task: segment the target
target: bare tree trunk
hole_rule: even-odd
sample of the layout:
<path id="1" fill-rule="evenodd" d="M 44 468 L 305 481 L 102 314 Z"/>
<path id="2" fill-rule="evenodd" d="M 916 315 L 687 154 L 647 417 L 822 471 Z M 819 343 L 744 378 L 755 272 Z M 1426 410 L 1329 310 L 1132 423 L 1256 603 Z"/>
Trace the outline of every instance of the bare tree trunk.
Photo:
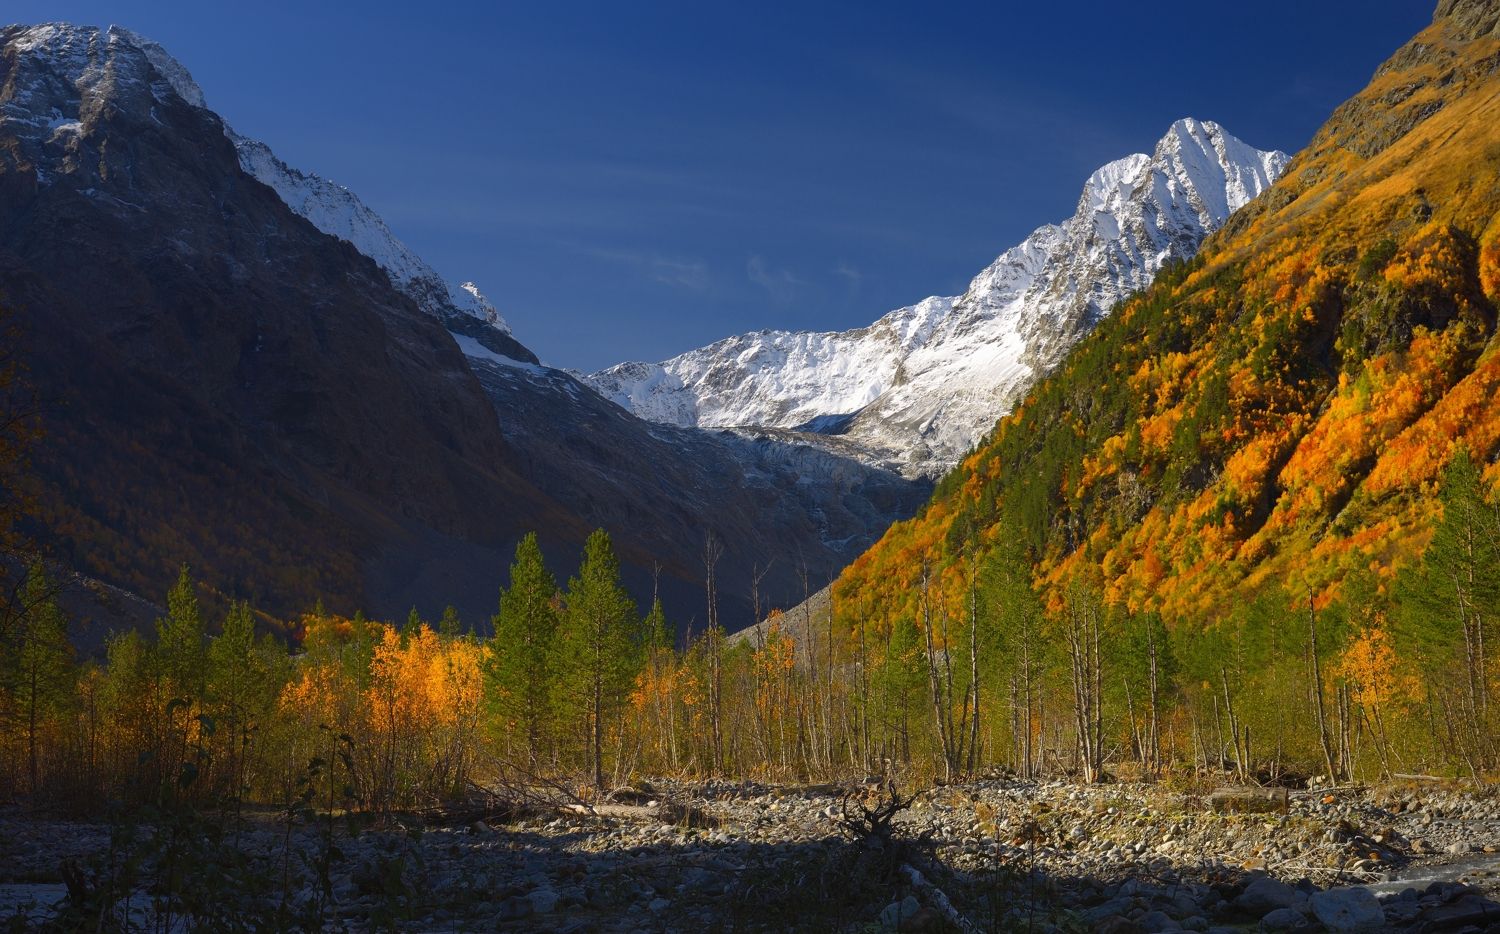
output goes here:
<path id="1" fill-rule="evenodd" d="M 1198 708 L 1200 703 L 1193 703 L 1190 708 L 1192 719 L 1193 731 L 1197 754 L 1202 763 L 1203 772 L 1208 770 L 1208 757 L 1202 734 Z"/>
<path id="2" fill-rule="evenodd" d="M 704 557 L 708 624 L 709 683 L 708 687 L 711 736 L 710 759 L 710 770 L 712 774 L 720 774 L 723 769 L 722 678 L 722 634 L 719 625 L 717 601 L 716 566 L 723 553 L 723 547 L 711 531 L 705 537 Z"/>
<path id="3" fill-rule="evenodd" d="M 1315 701 L 1315 711 L 1318 724 L 1320 742 L 1331 782 L 1339 777 L 1335 766 L 1333 753 L 1328 735 L 1319 657 L 1317 643 L 1316 616 L 1313 596 L 1309 590 L 1308 599 L 1309 621 L 1309 659 L 1312 682 L 1312 690 Z"/>
<path id="4" fill-rule="evenodd" d="M 979 670 L 977 598 L 974 581 L 976 576 L 971 571 L 970 580 L 970 680 L 972 704 L 969 732 L 967 772 L 972 775 L 975 771 L 978 754 L 980 707 L 980 691 Z"/>
<path id="5" fill-rule="evenodd" d="M 1156 642 L 1156 628 L 1152 620 L 1148 619 L 1147 639 L 1148 657 L 1149 724 L 1147 739 L 1148 750 L 1147 763 L 1148 772 L 1153 778 L 1159 773 L 1161 766 L 1160 735 L 1160 697 L 1158 648 Z"/>
<path id="6" fill-rule="evenodd" d="M 952 781 L 954 776 L 953 757 L 950 750 L 948 732 L 945 727 L 943 695 L 937 664 L 932 628 L 930 600 L 930 568 L 924 564 L 922 572 L 922 593 L 921 598 L 926 651 L 934 726 L 939 742 L 945 770 L 945 780 Z"/>
<path id="7" fill-rule="evenodd" d="M 1133 750 L 1143 770 L 1147 769 L 1147 756 L 1145 740 L 1142 734 L 1142 730 L 1137 721 L 1134 709 L 1132 692 L 1130 688 L 1129 678 L 1122 674 L 1121 681 L 1125 694 L 1127 709 L 1127 717 L 1129 725 Z"/>
<path id="8" fill-rule="evenodd" d="M 1239 741 L 1239 726 L 1234 708 L 1227 675 L 1227 668 L 1221 664 L 1221 681 L 1230 736 L 1235 759 L 1235 773 L 1238 778 L 1243 781 L 1246 775 L 1246 766 Z"/>
<path id="9" fill-rule="evenodd" d="M 803 617 L 803 637 L 808 669 L 807 707 L 804 719 L 807 738 L 805 755 L 810 769 L 824 766 L 823 752 L 826 747 L 827 722 L 819 722 L 824 709 L 823 700 L 820 696 L 822 683 L 819 673 L 818 649 L 810 599 L 811 595 L 808 568 L 805 559 L 800 564 L 800 576 L 803 589 L 802 613 Z"/>
<path id="10" fill-rule="evenodd" d="M 1027 777 L 1032 778 L 1041 771 L 1045 750 L 1044 732 L 1047 721 L 1046 713 L 1047 705 L 1047 698 L 1044 691 L 1036 690 L 1034 665 L 1031 660 L 1029 642 L 1026 654 L 1026 682 L 1027 722 L 1026 741 L 1028 758 Z M 1031 706 L 1033 695 L 1036 700 L 1036 726 L 1034 731 L 1031 724 Z M 1041 740 L 1039 749 L 1036 740 Z"/>
<path id="11" fill-rule="evenodd" d="M 941 625 L 943 674 L 944 682 L 944 699 L 942 707 L 942 723 L 946 735 L 944 744 L 950 778 L 958 772 L 963 756 L 962 744 L 964 733 L 962 729 L 955 730 L 953 720 L 953 707 L 955 696 L 953 681 L 952 650 L 948 627 L 948 614 L 946 610 L 940 615 Z"/>
<path id="12" fill-rule="evenodd" d="M 840 732 L 844 732 L 843 742 L 848 746 L 847 725 L 846 718 L 836 709 L 844 706 L 836 702 L 835 669 L 835 610 L 832 583 L 831 578 L 826 585 L 828 605 L 826 624 L 827 655 L 825 668 L 826 674 L 825 698 L 826 702 L 825 719 L 829 726 L 828 735 L 827 761 L 831 771 L 839 740 L 834 736 L 833 725 L 836 720 L 840 722 Z"/>
<path id="13" fill-rule="evenodd" d="M 594 667 L 592 709 L 592 748 L 591 752 L 594 789 L 604 788 L 602 757 L 603 729 L 602 724 L 602 703 L 603 697 L 602 686 L 603 656 L 601 642 L 596 638 L 594 649 Z"/>
<path id="14" fill-rule="evenodd" d="M 1085 783 L 1093 783 L 1099 779 L 1102 762 L 1102 668 L 1100 657 L 1098 612 L 1090 600 L 1075 592 L 1068 608 L 1069 624 L 1067 633 L 1074 691 L 1074 717 L 1080 766 Z"/>

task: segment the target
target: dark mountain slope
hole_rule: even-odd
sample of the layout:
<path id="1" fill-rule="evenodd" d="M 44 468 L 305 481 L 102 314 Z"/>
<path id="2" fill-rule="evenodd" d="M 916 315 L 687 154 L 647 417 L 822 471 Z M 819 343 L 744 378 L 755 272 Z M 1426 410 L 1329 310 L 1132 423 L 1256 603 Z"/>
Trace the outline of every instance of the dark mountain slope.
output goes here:
<path id="1" fill-rule="evenodd" d="M 334 607 L 395 615 L 414 603 L 431 614 L 453 600 L 471 621 L 489 615 L 513 542 L 537 528 L 560 573 L 571 569 L 584 534 L 600 524 L 612 531 L 638 598 L 649 599 L 657 561 L 669 612 L 681 622 L 701 616 L 701 550 L 709 531 L 727 545 L 721 570 L 726 622 L 749 621 L 749 579 L 755 567 L 775 564 L 764 585 L 768 600 L 784 603 L 801 596 L 800 560 L 816 579 L 834 572 L 923 495 L 920 485 L 774 441 L 662 432 L 615 411 L 564 374 L 536 366 L 518 344 L 503 365 L 464 356 L 444 320 L 427 312 L 350 244 L 320 232 L 244 171 L 218 116 L 184 99 L 138 38 L 122 30 L 11 27 L 0 32 L 0 301 L 16 312 L 32 384 L 45 400 L 45 440 L 34 453 L 44 508 L 39 533 L 65 561 L 108 582 L 154 595 L 185 561 L 221 589 L 287 615 L 322 597 Z"/>
<path id="2" fill-rule="evenodd" d="M 503 516 L 518 525 L 565 517 L 505 464 L 510 457 L 492 408 L 445 329 L 393 289 L 372 262 L 293 215 L 272 191 L 245 176 L 216 116 L 163 91 L 148 62 L 127 43 L 98 36 L 78 88 L 68 87 L 68 63 L 18 50 L 11 31 L 0 35 L 0 96 L 5 114 L 0 153 L 0 300 L 17 311 L 33 384 L 45 399 L 47 439 L 36 455 L 50 489 L 48 525 L 68 558 L 127 584 L 155 590 L 163 572 L 180 559 L 271 606 L 289 607 L 320 594 L 350 604 L 360 596 L 356 567 L 368 539 L 384 537 L 390 524 L 411 520 L 461 537 L 484 534 L 483 516 Z"/>

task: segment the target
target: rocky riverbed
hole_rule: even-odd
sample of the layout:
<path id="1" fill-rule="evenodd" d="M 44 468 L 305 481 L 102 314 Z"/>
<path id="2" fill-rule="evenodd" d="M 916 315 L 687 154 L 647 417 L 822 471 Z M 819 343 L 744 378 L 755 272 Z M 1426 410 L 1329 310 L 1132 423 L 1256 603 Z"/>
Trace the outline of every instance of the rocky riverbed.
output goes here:
<path id="1" fill-rule="evenodd" d="M 197 838 L 172 849 L 167 832 L 138 828 L 132 842 L 119 826 L 42 821 L 13 812 L 0 814 L 0 915 L 19 927 L 69 926 L 79 900 L 145 925 L 158 921 L 163 874 L 151 866 L 173 854 L 216 889 L 196 910 L 219 923 L 272 918 L 331 929 L 620 931 L 950 931 L 936 889 L 978 930 L 1085 931 L 1347 930 L 1500 931 L 1500 797 L 1430 786 L 1292 792 L 1262 813 L 1216 811 L 1205 797 L 1142 784 L 1093 786 L 996 780 L 925 790 L 892 819 L 892 844 L 879 847 L 850 830 L 846 815 L 860 810 L 846 789 L 725 782 L 656 782 L 638 789 L 631 801 L 648 812 L 617 816 L 539 812 L 508 821 L 478 819 L 434 826 L 407 817 L 350 834 L 340 823 L 285 826 L 272 813 L 237 822 L 199 820 L 174 831 Z M 116 865 L 132 852 L 144 854 L 128 878 L 106 871 L 113 836 Z M 649 818 L 653 800 L 674 805 L 675 823 Z M 932 888 L 913 887 L 907 867 L 915 868 Z M 859 792 L 872 805 L 879 795 L 866 787 Z"/>

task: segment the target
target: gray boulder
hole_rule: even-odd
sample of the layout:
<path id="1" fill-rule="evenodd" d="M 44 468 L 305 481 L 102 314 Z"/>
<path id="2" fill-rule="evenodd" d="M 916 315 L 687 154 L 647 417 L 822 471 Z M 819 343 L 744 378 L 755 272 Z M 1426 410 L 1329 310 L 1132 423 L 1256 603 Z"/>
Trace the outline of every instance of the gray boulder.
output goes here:
<path id="1" fill-rule="evenodd" d="M 1138 923 L 1143 930 L 1155 934 L 1159 932 L 1174 932 L 1182 930 L 1182 924 L 1159 909 L 1148 912 L 1138 919 Z"/>
<path id="2" fill-rule="evenodd" d="M 532 913 L 540 915 L 549 914 L 555 910 L 559 901 L 559 897 L 556 891 L 549 887 L 535 889 L 525 897 L 530 905 Z"/>
<path id="3" fill-rule="evenodd" d="M 890 930 L 899 930 L 903 922 L 915 916 L 921 908 L 920 904 L 914 896 L 907 896 L 901 900 L 891 903 L 882 910 L 879 920 L 881 927 Z"/>
<path id="4" fill-rule="evenodd" d="M 1316 918 L 1331 932 L 1351 932 L 1381 929 L 1385 923 L 1385 917 L 1382 907 L 1374 894 L 1364 887 L 1348 887 L 1331 889 L 1313 894 L 1310 899 L 1311 909 Z"/>
<path id="5" fill-rule="evenodd" d="M 1308 920 L 1301 912 L 1293 908 L 1278 908 L 1266 914 L 1260 921 L 1260 930 L 1267 932 L 1292 931 L 1308 928 Z"/>
<path id="6" fill-rule="evenodd" d="M 1235 907 L 1244 913 L 1257 917 L 1263 917 L 1270 912 L 1282 908 L 1299 908 L 1305 905 L 1306 897 L 1282 881 L 1266 876 L 1254 878 L 1234 901 Z"/>

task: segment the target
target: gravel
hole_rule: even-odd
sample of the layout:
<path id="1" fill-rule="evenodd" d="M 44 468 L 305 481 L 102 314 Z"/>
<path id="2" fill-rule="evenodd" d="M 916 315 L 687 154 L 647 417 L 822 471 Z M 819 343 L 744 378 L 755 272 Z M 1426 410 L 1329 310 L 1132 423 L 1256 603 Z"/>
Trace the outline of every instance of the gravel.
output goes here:
<path id="1" fill-rule="evenodd" d="M 902 882 L 891 860 L 911 861 L 980 929 L 1026 924 L 1033 930 L 1206 931 L 1219 927 L 1350 931 L 1492 924 L 1500 918 L 1500 799 L 1443 788 L 1338 789 L 1291 793 L 1284 812 L 1217 813 L 1197 797 L 1142 784 L 1088 786 L 997 779 L 926 790 L 894 822 L 896 850 L 865 846 L 844 831 L 845 793 L 826 787 L 777 786 L 748 782 L 653 782 L 643 793 L 708 816 L 710 826 L 683 826 L 619 818 L 549 814 L 504 824 L 470 820 L 426 828 L 395 822 L 337 841 L 327 914 L 355 928 L 387 921 L 407 930 L 469 930 L 497 927 L 549 931 L 850 930 L 943 930 L 937 906 Z M 39 921 L 66 892 L 59 884 L 63 861 L 85 862 L 108 849 L 111 827 L 40 819 L 0 811 L 0 919 L 18 913 Z M 263 867 L 294 866 L 292 902 L 313 904 L 319 837 L 306 828 L 293 834 L 294 860 L 287 861 L 283 828 L 269 814 L 239 831 L 237 848 Z"/>

